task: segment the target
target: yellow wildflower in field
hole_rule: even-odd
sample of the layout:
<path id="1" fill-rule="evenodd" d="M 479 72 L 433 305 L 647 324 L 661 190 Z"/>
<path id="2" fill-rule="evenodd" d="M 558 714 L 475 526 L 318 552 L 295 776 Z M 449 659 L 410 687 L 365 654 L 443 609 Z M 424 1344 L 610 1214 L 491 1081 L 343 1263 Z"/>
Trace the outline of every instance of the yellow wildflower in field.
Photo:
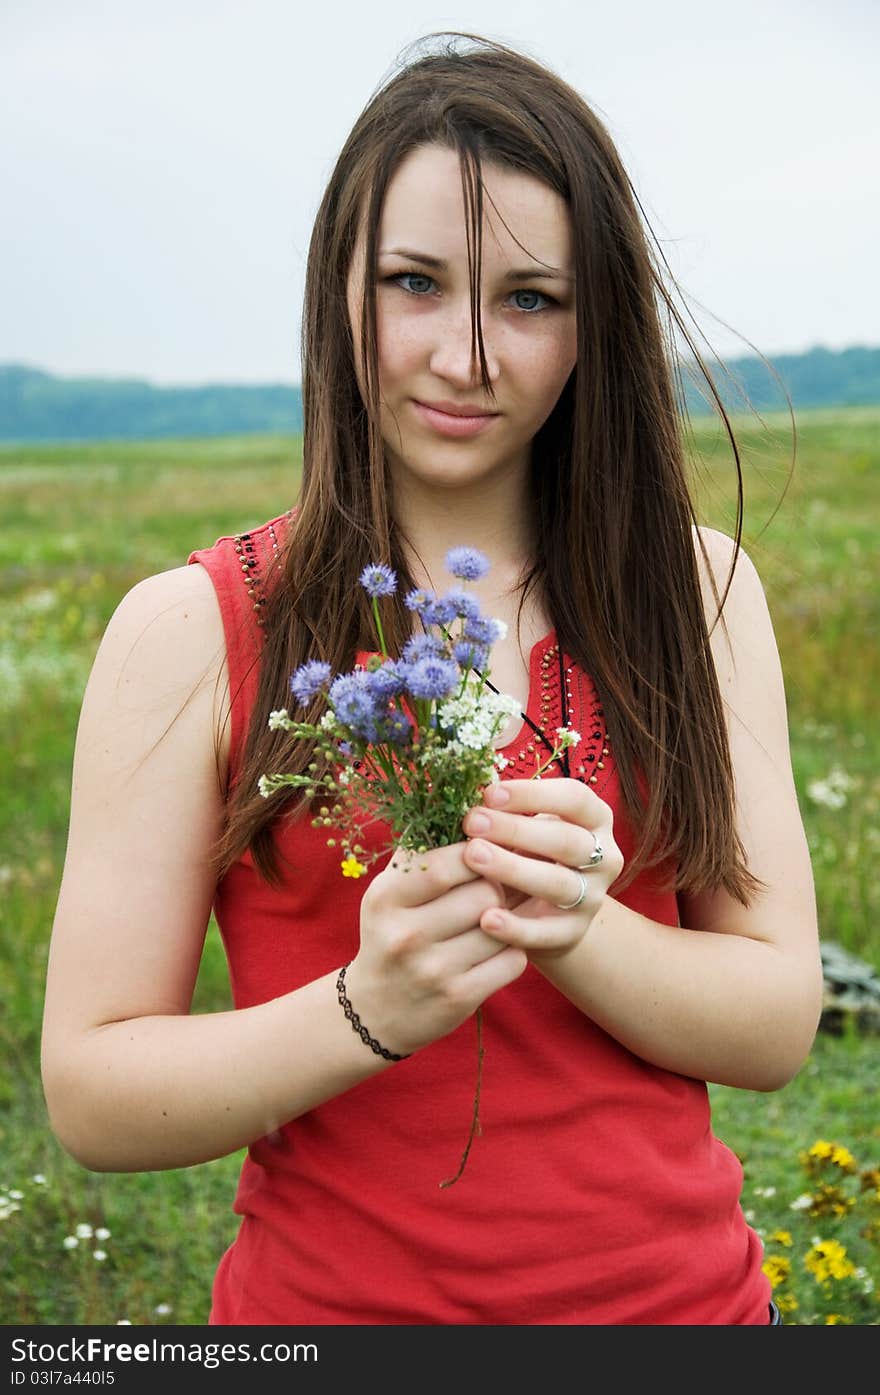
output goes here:
<path id="1" fill-rule="evenodd" d="M 791 1262 L 788 1257 L 779 1255 L 771 1255 L 766 1257 L 762 1266 L 762 1271 L 770 1281 L 772 1289 L 776 1289 L 781 1284 L 785 1282 L 789 1276 L 791 1268 Z"/>
<path id="2" fill-rule="evenodd" d="M 788 1293 L 783 1294 L 774 1295 L 774 1301 L 781 1314 L 794 1313 L 798 1308 L 798 1301 L 794 1294 Z"/>
<path id="3" fill-rule="evenodd" d="M 842 1170 L 848 1173 L 855 1173 L 857 1170 L 857 1164 L 851 1152 L 843 1145 L 836 1144 L 833 1149 L 831 1157 L 831 1162 Z"/>
<path id="4" fill-rule="evenodd" d="M 852 1325 L 852 1319 L 843 1315 L 831 1313 L 827 1315 L 825 1319 L 825 1325 Z"/>
<path id="5" fill-rule="evenodd" d="M 805 1152 L 800 1153 L 799 1157 L 802 1164 L 808 1172 L 815 1172 L 824 1163 L 828 1162 L 845 1172 L 852 1173 L 857 1172 L 857 1165 L 851 1152 L 843 1145 L 823 1139 L 819 1139 Z"/>
<path id="6" fill-rule="evenodd" d="M 813 1195 L 809 1211 L 810 1216 L 815 1217 L 825 1215 L 844 1216 L 856 1203 L 855 1197 L 847 1196 L 841 1187 L 829 1184 L 822 1184 Z"/>
<path id="7" fill-rule="evenodd" d="M 772 1242 L 788 1247 L 793 1246 L 793 1239 L 791 1233 L 785 1230 L 776 1230 L 769 1237 Z"/>
<path id="8" fill-rule="evenodd" d="M 832 1279 L 842 1279 L 852 1276 L 855 1272 L 855 1265 L 848 1259 L 845 1247 L 835 1240 L 820 1240 L 815 1242 L 804 1258 L 804 1264 L 808 1271 L 812 1273 L 819 1284 L 826 1283 Z"/>

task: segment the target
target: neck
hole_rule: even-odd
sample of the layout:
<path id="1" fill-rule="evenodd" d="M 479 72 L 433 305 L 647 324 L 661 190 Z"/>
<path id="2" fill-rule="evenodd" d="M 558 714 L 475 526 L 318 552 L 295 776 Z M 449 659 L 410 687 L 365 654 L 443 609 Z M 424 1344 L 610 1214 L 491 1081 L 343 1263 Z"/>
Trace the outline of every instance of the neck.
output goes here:
<path id="1" fill-rule="evenodd" d="M 415 585 L 431 588 L 439 594 L 458 583 L 445 569 L 445 555 L 452 546 L 471 546 L 482 552 L 491 566 L 485 577 L 468 585 L 476 597 L 501 597 L 517 587 L 534 550 L 525 482 L 521 477 L 513 489 L 510 482 L 477 481 L 472 487 L 440 490 L 408 477 L 402 488 L 395 483 L 394 512 Z"/>

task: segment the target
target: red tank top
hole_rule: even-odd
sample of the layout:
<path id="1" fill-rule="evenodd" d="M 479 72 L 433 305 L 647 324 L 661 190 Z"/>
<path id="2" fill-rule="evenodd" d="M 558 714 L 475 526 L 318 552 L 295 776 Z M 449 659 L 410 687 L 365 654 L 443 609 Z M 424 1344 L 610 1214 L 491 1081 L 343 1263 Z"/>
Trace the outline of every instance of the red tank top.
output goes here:
<path id="1" fill-rule="evenodd" d="M 762 1244 L 741 1210 L 742 1169 L 737 1158 L 712 1132 L 706 1083 L 653 1066 L 620 1045 L 531 968 L 484 1004 L 481 1124 L 463 1174 L 453 1187 L 438 1186 L 457 1169 L 469 1128 L 476 1077 L 476 1028 L 473 1020 L 382 1074 L 357 1085 L 248 1147 L 233 1208 L 242 1218 L 237 1237 L 218 1264 L 209 1321 L 214 1324 L 592 1324 L 767 1324 L 770 1284 L 762 1272 Z M 338 855 L 306 816 L 278 832 L 280 851 L 290 864 L 281 889 L 269 888 L 246 852 L 218 883 L 213 907 L 228 959 L 234 1004 L 243 1009 L 291 991 L 348 963 L 359 946 L 359 904 L 366 881 L 341 876 Z M 286 517 L 190 555 L 207 569 L 218 596 L 225 631 L 232 701 L 230 772 L 235 777 L 254 697 L 261 643 L 260 604 L 283 547 Z M 626 858 L 633 848 L 599 700 L 589 678 L 565 657 L 571 723 L 582 735 L 574 768 L 613 809 L 616 838 Z M 528 716 L 540 726 L 561 725 L 559 668 L 553 631 L 531 649 Z M 626 905 L 664 924 L 678 925 L 676 897 L 644 874 L 619 896 Z M 503 776 L 522 777 L 534 771 L 530 727 L 503 751 L 511 762 Z M 292 1041 L 292 1057 L 309 1046 Z"/>

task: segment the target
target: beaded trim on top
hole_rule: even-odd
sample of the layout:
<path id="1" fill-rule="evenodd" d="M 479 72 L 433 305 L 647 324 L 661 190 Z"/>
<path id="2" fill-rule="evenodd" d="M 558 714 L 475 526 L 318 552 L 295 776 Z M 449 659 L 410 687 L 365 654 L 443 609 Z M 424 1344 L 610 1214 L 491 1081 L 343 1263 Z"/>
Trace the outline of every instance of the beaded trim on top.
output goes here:
<path id="1" fill-rule="evenodd" d="M 262 628 L 265 622 L 262 611 L 266 604 L 266 573 L 261 571 L 261 564 L 263 560 L 258 553 L 254 533 L 249 532 L 235 535 L 233 542 L 248 593 L 251 598 L 257 624 Z M 279 541 L 273 521 L 255 532 L 267 532 L 272 551 L 267 570 L 280 567 L 281 561 Z M 291 508 L 282 516 L 285 521 L 291 518 L 293 512 Z"/>
<path id="2" fill-rule="evenodd" d="M 570 727 L 572 707 L 580 714 L 581 742 L 558 761 L 565 773 L 593 786 L 604 783 L 605 759 L 610 753 L 609 739 L 605 725 L 603 707 L 594 691 L 588 699 L 587 686 L 582 674 L 571 665 L 564 668 L 557 641 L 545 649 L 541 659 L 541 690 L 540 725 L 536 726 L 524 712 L 520 714 L 534 732 L 534 739 L 511 743 L 516 749 L 506 757 L 508 763 L 505 768 L 513 778 L 529 778 L 546 757 L 546 751 L 553 748 L 545 733 L 548 726 Z M 574 702 L 573 680 L 577 683 L 577 703 Z M 571 766 L 569 755 L 574 757 L 576 764 Z"/>

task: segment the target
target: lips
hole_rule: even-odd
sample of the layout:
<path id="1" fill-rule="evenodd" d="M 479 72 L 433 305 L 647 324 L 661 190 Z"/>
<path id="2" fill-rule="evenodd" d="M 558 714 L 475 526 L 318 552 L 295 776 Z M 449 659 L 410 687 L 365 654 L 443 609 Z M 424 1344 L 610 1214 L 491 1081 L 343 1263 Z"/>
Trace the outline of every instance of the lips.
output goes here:
<path id="1" fill-rule="evenodd" d="M 462 438 L 477 435 L 488 429 L 498 418 L 498 414 L 483 413 L 471 415 L 462 415 L 459 407 L 454 413 L 414 400 L 414 407 L 423 422 L 439 434 L 449 437 Z"/>
<path id="2" fill-rule="evenodd" d="M 447 415 L 472 418 L 497 415 L 498 414 L 471 404 L 457 404 L 445 400 L 432 402 L 419 401 L 419 405 L 423 406 L 435 411 L 441 412 Z"/>

